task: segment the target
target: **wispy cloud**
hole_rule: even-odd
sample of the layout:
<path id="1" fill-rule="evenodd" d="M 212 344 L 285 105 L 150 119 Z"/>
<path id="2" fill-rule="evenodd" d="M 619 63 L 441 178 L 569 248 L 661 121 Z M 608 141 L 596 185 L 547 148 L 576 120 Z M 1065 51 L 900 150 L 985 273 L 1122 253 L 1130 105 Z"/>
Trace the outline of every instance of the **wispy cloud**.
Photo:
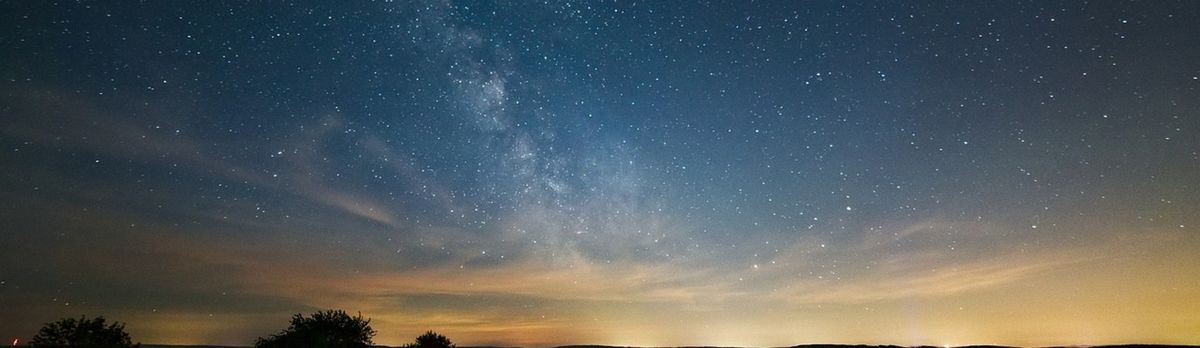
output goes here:
<path id="1" fill-rule="evenodd" d="M 1040 236 L 1015 227 L 1007 227 L 975 221 L 956 221 L 944 219 L 931 219 L 926 221 L 869 230 L 851 250 L 852 259 L 841 256 L 835 259 L 817 242 L 797 242 L 773 259 L 781 266 L 764 267 L 755 280 L 772 288 L 771 298 L 797 304 L 846 303 L 864 303 L 915 298 L 931 298 L 959 295 L 991 289 L 1019 282 L 1074 266 L 1129 254 L 1132 250 L 1142 250 L 1161 245 L 1161 241 L 1146 239 L 1136 242 L 1118 233 L 1097 231 L 1091 239 L 1070 243 L 1054 240 L 1039 240 Z"/>
<path id="2" fill-rule="evenodd" d="M 186 171 L 196 177 L 213 177 L 300 196 L 313 202 L 392 227 L 403 226 L 395 214 L 397 207 L 386 205 L 367 195 L 323 183 L 321 178 L 332 169 L 321 165 L 320 159 L 326 137 L 342 124 L 335 115 L 310 131 L 298 133 L 279 148 L 301 149 L 285 163 L 292 168 L 281 178 L 277 173 L 281 171 L 250 160 L 237 160 L 222 155 L 216 147 L 208 146 L 193 138 L 185 120 L 196 115 L 177 110 L 163 110 L 148 119 L 136 119 L 130 116 L 139 112 L 122 106 L 106 106 L 81 96 L 49 90 L 8 89 L 3 92 L 9 96 L 13 114 L 31 120 L 2 129 L 6 135 L 26 141 L 32 146 L 69 148 L 78 151 L 92 152 L 109 160 L 138 161 L 174 170 Z M 55 115 L 49 119 L 38 115 Z"/>

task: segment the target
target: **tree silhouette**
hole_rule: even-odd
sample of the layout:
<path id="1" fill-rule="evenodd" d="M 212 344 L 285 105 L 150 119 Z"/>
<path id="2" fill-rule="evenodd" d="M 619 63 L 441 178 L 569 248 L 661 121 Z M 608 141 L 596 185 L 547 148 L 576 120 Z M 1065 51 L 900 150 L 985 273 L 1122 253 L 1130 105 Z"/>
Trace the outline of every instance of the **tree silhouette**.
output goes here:
<path id="1" fill-rule="evenodd" d="M 309 318 L 299 314 L 294 315 L 288 328 L 277 334 L 265 338 L 259 337 L 255 343 L 255 347 L 301 347 L 324 348 L 369 347 L 372 343 L 372 337 L 377 333 L 369 325 L 371 319 L 364 319 L 361 314 L 353 317 L 341 310 L 328 310 L 314 313 Z"/>
<path id="2" fill-rule="evenodd" d="M 426 333 L 417 337 L 415 343 L 406 345 L 407 348 L 456 348 L 455 344 L 448 339 L 448 338 L 433 331 L 427 331 Z"/>
<path id="3" fill-rule="evenodd" d="M 124 330 L 124 323 L 115 322 L 106 326 L 105 319 L 101 316 L 89 320 L 84 316 L 77 320 L 73 318 L 65 318 L 55 322 L 46 323 L 30 341 L 31 347 L 92 347 L 103 348 L 132 347 L 131 337 Z"/>

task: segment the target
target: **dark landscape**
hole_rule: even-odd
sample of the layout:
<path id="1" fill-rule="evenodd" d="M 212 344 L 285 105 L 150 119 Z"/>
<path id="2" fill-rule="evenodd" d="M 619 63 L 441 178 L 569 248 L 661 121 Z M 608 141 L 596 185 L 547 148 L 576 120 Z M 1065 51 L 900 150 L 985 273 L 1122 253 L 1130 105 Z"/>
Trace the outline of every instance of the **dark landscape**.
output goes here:
<path id="1" fill-rule="evenodd" d="M 807 344 L 787 347 L 767 347 L 771 348 L 1023 348 L 1012 346 L 977 345 L 947 347 L 941 346 L 908 346 L 886 345 L 862 345 L 840 344 Z M 1041 347 L 1028 347 L 1031 348 L 1191 348 L 1200 347 L 1195 345 L 1164 345 L 1142 344 L 1128 344 L 1124 345 L 1073 346 Z M 640 347 L 593 345 L 564 345 L 550 348 L 759 348 L 757 347 L 723 347 L 701 346 L 667 347 Z M 145 348 L 243 348 L 252 346 L 222 346 L 200 345 L 165 345 L 141 344 Z M 457 348 L 519 348 L 513 347 L 468 346 L 461 346 Z M 404 346 L 394 346 L 376 345 L 371 347 L 389 348 L 394 347 L 398 348 Z"/>

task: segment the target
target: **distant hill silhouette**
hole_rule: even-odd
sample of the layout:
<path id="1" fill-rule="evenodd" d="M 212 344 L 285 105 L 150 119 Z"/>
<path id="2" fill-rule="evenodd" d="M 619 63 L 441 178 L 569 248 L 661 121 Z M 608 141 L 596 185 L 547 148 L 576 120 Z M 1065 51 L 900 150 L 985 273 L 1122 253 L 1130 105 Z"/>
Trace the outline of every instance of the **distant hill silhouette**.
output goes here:
<path id="1" fill-rule="evenodd" d="M 142 344 L 141 347 L 144 348 L 247 348 L 252 347 L 248 345 L 246 346 L 234 346 L 212 345 L 171 345 L 149 344 Z"/>
<path id="2" fill-rule="evenodd" d="M 763 347 L 766 348 L 945 348 L 941 346 L 912 346 L 890 345 L 838 344 L 806 344 L 783 347 Z M 597 345 L 566 345 L 553 348 L 751 348 L 753 347 L 733 346 L 655 346 L 651 347 L 647 346 L 619 346 Z M 1021 347 L 977 345 L 975 346 L 956 346 L 951 348 L 1021 348 Z"/>
<path id="3" fill-rule="evenodd" d="M 234 346 L 212 345 L 171 345 L 149 344 L 141 344 L 141 348 L 248 348 L 252 346 Z"/>
<path id="4" fill-rule="evenodd" d="M 211 344 L 146 344 L 142 343 L 142 348 L 250 348 L 255 346 L 229 346 L 211 346 Z M 458 348 L 522 348 L 520 347 L 484 346 L 483 346 L 458 346 Z M 404 348 L 403 344 L 400 346 L 383 346 L 383 344 L 376 344 L 376 346 L 370 346 L 376 348 Z"/>
<path id="5" fill-rule="evenodd" d="M 1034 347 L 1032 348 L 1200 348 L 1200 345 L 1162 345 L 1140 344 L 1127 344 L 1123 345 L 1108 345 L 1090 346 L 1086 345 Z M 944 348 L 940 346 L 911 346 L 889 345 L 856 345 L 834 344 L 810 344 L 790 346 L 785 348 Z M 746 347 L 708 346 L 651 347 L 623 346 L 596 345 L 564 345 L 553 348 L 748 348 Z M 248 348 L 252 346 L 193 345 L 176 345 L 142 344 L 142 348 Z M 1013 346 L 985 345 L 970 345 L 966 346 L 955 346 L 951 348 L 1022 348 Z M 481 346 L 461 346 L 457 348 L 521 348 L 519 347 Z M 400 348 L 404 346 L 395 346 L 375 345 L 379 348 Z"/>
<path id="6" fill-rule="evenodd" d="M 1044 348 L 1079 348 L 1083 347 L 1092 348 L 1195 348 L 1200 347 L 1200 345 L 1168 345 L 1146 344 L 1124 344 L 1120 345 L 1106 345 L 1088 346 L 1084 345 L 1078 346 L 1059 346 L 1041 347 Z"/>
<path id="7" fill-rule="evenodd" d="M 252 345 L 238 346 L 214 345 L 177 345 L 155 344 L 141 344 L 141 348 L 249 348 L 253 347 Z M 520 347 L 486 346 L 485 346 L 458 346 L 458 348 L 522 348 Z M 404 345 L 391 346 L 383 345 L 373 345 L 372 348 L 403 348 Z"/>
<path id="8" fill-rule="evenodd" d="M 864 345 L 862 344 L 858 345 L 836 344 L 807 344 L 792 346 L 789 348 L 941 348 L 943 347 L 927 346 L 910 346 L 888 345 Z M 995 346 L 998 348 L 1017 348 L 1015 347 L 1007 347 Z"/>
<path id="9" fill-rule="evenodd" d="M 786 347 L 773 347 L 776 348 L 944 348 L 939 346 L 911 346 L 889 345 L 868 345 L 836 344 L 805 344 Z M 731 346 L 677 346 L 655 347 L 625 346 L 589 345 L 568 345 L 564 346 L 559 346 L 554 348 L 747 348 L 749 347 Z M 952 348 L 1021 348 L 1019 347 L 991 346 L 960 346 Z"/>
<path id="10" fill-rule="evenodd" d="M 945 348 L 941 346 L 922 345 L 918 346 L 886 345 L 844 344 L 804 344 L 785 347 L 771 347 L 774 348 Z M 1200 348 L 1200 345 L 1166 345 L 1144 344 L 1124 344 L 1122 345 L 1091 345 L 1061 346 L 1031 347 L 1032 348 Z M 675 346 L 653 347 L 629 346 L 591 345 L 564 345 L 553 348 L 751 348 L 749 347 L 711 346 Z M 950 348 L 1024 348 L 1017 346 L 989 345 L 966 345 L 962 346 L 954 346 Z"/>

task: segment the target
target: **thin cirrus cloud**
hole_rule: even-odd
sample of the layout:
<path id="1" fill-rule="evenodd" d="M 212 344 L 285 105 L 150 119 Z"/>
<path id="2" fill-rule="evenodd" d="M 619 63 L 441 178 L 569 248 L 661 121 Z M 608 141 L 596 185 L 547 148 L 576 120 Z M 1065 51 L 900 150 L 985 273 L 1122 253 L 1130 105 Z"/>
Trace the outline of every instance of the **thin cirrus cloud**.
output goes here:
<path id="1" fill-rule="evenodd" d="M 311 177 L 331 170 L 320 165 L 318 159 L 322 150 L 322 139 L 340 124 L 336 117 L 328 118 L 314 130 L 302 133 L 279 147 L 291 149 L 292 158 L 287 165 L 295 169 L 287 172 L 299 174 L 278 176 L 279 171 L 221 156 L 217 150 L 191 138 L 186 130 L 187 118 L 198 116 L 181 110 L 138 110 L 131 106 L 105 106 L 82 97 L 56 91 L 8 90 L 17 115 L 22 115 L 34 121 L 3 129 L 6 134 L 25 141 L 32 146 L 67 148 L 94 153 L 119 161 L 139 161 L 188 172 L 195 176 L 224 179 L 232 183 L 243 183 L 303 197 L 312 202 L 335 208 L 347 213 L 391 227 L 401 227 L 402 223 L 395 215 L 396 207 L 386 205 L 364 194 L 326 184 Z M 151 112 L 154 116 L 140 121 L 130 115 Z M 54 122 L 49 118 L 38 119 L 36 115 L 55 115 Z"/>

